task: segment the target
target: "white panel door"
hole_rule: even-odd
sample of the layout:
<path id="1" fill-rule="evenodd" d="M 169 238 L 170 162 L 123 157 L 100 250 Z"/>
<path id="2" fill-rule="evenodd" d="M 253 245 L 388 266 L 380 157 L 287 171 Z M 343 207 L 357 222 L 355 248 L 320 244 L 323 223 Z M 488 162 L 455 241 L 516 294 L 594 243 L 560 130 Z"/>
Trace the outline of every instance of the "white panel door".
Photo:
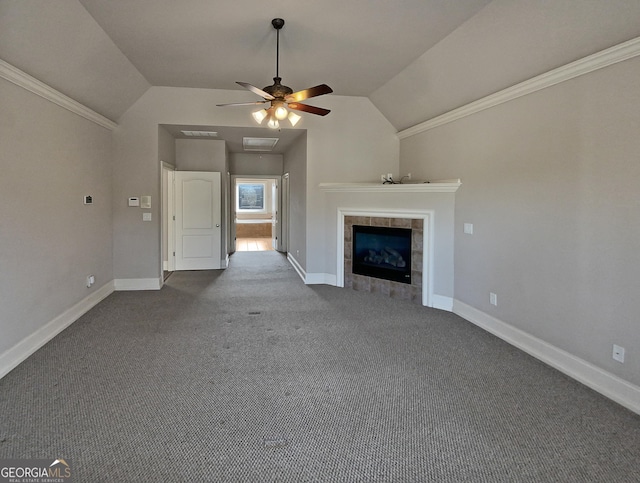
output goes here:
<path id="1" fill-rule="evenodd" d="M 176 255 L 175 260 L 176 270 L 190 270 L 221 269 L 221 194 L 220 183 L 221 178 L 219 172 L 197 172 L 175 171 L 176 216 Z"/>

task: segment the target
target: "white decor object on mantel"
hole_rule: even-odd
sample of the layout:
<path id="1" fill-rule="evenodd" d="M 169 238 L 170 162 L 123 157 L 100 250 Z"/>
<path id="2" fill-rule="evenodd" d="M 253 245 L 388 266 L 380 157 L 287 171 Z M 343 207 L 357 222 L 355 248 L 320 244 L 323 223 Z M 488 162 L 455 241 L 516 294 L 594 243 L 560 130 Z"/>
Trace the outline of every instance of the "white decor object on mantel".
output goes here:
<path id="1" fill-rule="evenodd" d="M 369 183 L 320 183 L 319 188 L 324 191 L 333 192 L 338 192 L 342 191 L 351 192 L 377 192 L 381 193 L 385 192 L 392 193 L 423 192 L 456 192 L 461 184 L 460 178 L 425 182 L 419 183 L 415 182 L 411 183 L 395 184 Z"/>

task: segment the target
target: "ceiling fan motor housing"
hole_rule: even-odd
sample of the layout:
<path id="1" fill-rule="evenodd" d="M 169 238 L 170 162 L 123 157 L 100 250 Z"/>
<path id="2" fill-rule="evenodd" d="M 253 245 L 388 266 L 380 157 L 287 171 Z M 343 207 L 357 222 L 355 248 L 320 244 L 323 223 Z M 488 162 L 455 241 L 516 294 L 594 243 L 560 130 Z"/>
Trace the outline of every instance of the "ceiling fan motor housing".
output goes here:
<path id="1" fill-rule="evenodd" d="M 278 99 L 283 100 L 286 96 L 292 94 L 293 90 L 289 87 L 281 84 L 281 77 L 273 77 L 274 84 L 270 86 L 264 87 L 263 91 Z"/>

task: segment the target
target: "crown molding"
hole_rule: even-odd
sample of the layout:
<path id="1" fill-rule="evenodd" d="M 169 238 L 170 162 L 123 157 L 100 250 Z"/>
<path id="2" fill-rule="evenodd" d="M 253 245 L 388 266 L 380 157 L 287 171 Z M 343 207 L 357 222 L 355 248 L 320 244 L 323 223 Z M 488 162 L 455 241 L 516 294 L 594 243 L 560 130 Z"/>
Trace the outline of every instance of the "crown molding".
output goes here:
<path id="1" fill-rule="evenodd" d="M 640 37 L 639 37 L 555 69 L 480 99 L 404 130 L 398 132 L 398 138 L 403 139 L 415 135 L 504 103 L 563 82 L 608 66 L 640 55 Z"/>
<path id="2" fill-rule="evenodd" d="M 110 130 L 114 130 L 118 125 L 114 122 L 90 109 L 31 76 L 20 70 L 8 63 L 0 59 L 0 78 L 3 78 L 16 85 L 23 88 L 72 112 L 101 126 Z"/>

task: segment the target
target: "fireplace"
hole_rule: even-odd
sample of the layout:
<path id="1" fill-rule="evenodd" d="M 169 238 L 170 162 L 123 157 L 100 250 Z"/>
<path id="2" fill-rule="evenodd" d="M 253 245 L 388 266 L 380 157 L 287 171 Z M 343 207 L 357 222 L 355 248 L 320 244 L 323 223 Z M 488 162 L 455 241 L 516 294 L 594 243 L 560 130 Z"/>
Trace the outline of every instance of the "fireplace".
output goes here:
<path id="1" fill-rule="evenodd" d="M 352 273 L 402 283 L 411 284 L 411 272 L 412 230 L 408 228 L 402 228 L 374 226 L 353 225 L 352 248 Z"/>
<path id="2" fill-rule="evenodd" d="M 356 290 L 369 292 L 396 299 L 411 301 L 417 304 L 422 304 L 427 299 L 423 297 L 423 279 L 424 259 L 423 255 L 424 241 L 424 218 L 412 217 L 397 217 L 373 216 L 373 212 L 369 212 L 364 216 L 345 214 L 342 226 L 341 236 L 344 240 L 341 254 L 344 260 L 342 267 L 344 286 Z M 359 262 L 358 247 L 354 253 L 353 243 L 355 239 L 365 235 L 365 239 L 372 234 L 382 233 L 393 238 L 381 241 L 382 249 L 386 246 L 399 253 L 406 265 L 398 268 L 399 259 L 386 255 L 389 260 L 395 263 L 393 279 L 385 278 L 380 278 L 379 272 L 371 274 L 360 274 L 357 267 L 354 271 L 354 266 L 365 266 L 364 270 L 370 269 Z M 377 258 L 366 249 L 365 256 Z M 398 277 L 399 268 L 406 272 Z M 402 238 L 401 245 L 396 245 L 399 241 L 396 237 Z M 409 234 L 409 242 L 404 238 Z"/>
<path id="3" fill-rule="evenodd" d="M 459 179 L 425 183 L 384 185 L 377 183 L 322 183 L 319 188 L 326 193 L 325 208 L 327 232 L 330 240 L 334 232 L 337 236 L 335 286 L 368 292 L 380 297 L 409 301 L 421 305 L 451 311 L 453 307 L 453 285 L 454 207 L 455 193 L 461 184 Z M 411 229 L 412 248 L 411 255 L 411 284 L 353 273 L 353 225 L 376 226 Z M 303 277 L 307 283 L 332 283 L 330 269 L 325 273 L 308 273 Z M 327 240 L 323 239 L 313 243 L 320 246 Z M 326 252 L 331 255 L 330 243 Z"/>

